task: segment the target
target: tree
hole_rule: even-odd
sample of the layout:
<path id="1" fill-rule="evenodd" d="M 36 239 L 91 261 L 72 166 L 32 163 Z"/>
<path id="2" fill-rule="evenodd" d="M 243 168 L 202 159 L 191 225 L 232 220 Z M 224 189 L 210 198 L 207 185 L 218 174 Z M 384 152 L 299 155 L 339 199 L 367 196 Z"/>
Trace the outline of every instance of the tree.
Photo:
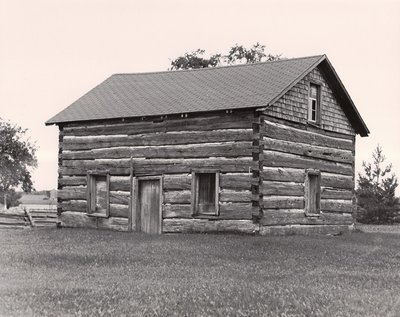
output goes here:
<path id="1" fill-rule="evenodd" d="M 7 194 L 8 198 L 7 205 L 15 205 L 15 201 L 18 200 L 18 196 L 15 192 L 16 187 L 21 186 L 22 190 L 29 193 L 33 188 L 31 173 L 32 169 L 37 166 L 36 151 L 36 145 L 31 143 L 26 134 L 27 130 L 9 122 L 7 122 L 0 118 L 0 192 L 4 202 L 4 195 Z"/>
<path id="2" fill-rule="evenodd" d="M 215 67 L 219 64 L 221 59 L 221 55 L 219 54 L 212 55 L 209 59 L 204 56 L 205 50 L 198 49 L 190 53 L 185 53 L 184 55 L 177 58 L 171 62 L 171 70 L 176 69 L 195 69 L 202 68 Z"/>
<path id="3" fill-rule="evenodd" d="M 205 55 L 205 50 L 198 49 L 190 53 L 187 53 L 171 61 L 171 70 L 204 68 L 213 67 L 224 65 L 231 65 L 241 63 L 253 63 L 257 62 L 279 60 L 281 55 L 273 55 L 265 53 L 265 46 L 257 42 L 257 43 L 248 49 L 241 45 L 236 44 L 230 48 L 229 52 L 225 55 L 221 54 L 215 54 L 207 58 Z"/>
<path id="4" fill-rule="evenodd" d="M 19 205 L 20 204 L 19 200 L 22 196 L 22 194 L 18 192 L 17 193 L 14 189 L 10 189 L 6 192 L 0 192 L 0 203 L 2 203 L 3 204 L 6 199 L 6 208 L 14 207 Z"/>
<path id="5" fill-rule="evenodd" d="M 235 46 L 231 47 L 229 52 L 225 57 L 229 65 L 240 63 L 246 63 L 246 64 L 259 62 L 266 61 L 272 61 L 280 59 L 281 55 L 273 55 L 265 53 L 265 45 L 262 45 L 258 42 L 249 49 L 246 48 L 242 45 L 235 44 Z"/>
<path id="6" fill-rule="evenodd" d="M 358 205 L 364 210 L 356 216 L 360 222 L 371 223 L 386 223 L 393 222 L 396 211 L 395 204 L 399 201 L 395 196 L 395 191 L 398 185 L 398 181 L 395 174 L 391 174 L 392 164 L 384 165 L 386 159 L 383 153 L 382 148 L 378 145 L 372 154 L 373 162 L 369 163 L 363 162 L 364 174 L 359 173 L 358 186 L 357 191 Z"/>

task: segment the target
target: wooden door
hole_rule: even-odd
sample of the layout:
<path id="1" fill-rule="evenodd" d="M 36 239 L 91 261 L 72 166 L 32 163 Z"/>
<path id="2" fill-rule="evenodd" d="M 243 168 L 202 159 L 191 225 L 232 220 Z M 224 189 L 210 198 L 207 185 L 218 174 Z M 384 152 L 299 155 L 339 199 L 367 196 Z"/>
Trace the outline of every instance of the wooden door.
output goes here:
<path id="1" fill-rule="evenodd" d="M 140 231 L 151 234 L 161 234 L 161 201 L 160 196 L 161 192 L 160 179 L 138 179 L 138 193 L 137 216 L 137 227 Z"/>

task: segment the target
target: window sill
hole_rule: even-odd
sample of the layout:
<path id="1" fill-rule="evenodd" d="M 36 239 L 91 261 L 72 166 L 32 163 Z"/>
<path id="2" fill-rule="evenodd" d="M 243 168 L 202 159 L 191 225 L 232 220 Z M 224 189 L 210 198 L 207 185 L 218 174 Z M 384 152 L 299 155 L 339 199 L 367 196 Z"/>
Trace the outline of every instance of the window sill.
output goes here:
<path id="1" fill-rule="evenodd" d="M 104 218 L 109 218 L 109 216 L 108 216 L 103 213 L 87 213 L 87 216 L 91 217 Z"/>
<path id="2" fill-rule="evenodd" d="M 307 124 L 316 128 L 321 128 L 321 124 L 316 122 L 311 121 L 307 121 Z"/>
<path id="3" fill-rule="evenodd" d="M 312 213 L 305 211 L 305 216 L 309 218 L 317 218 L 321 217 L 322 214 L 320 213 Z"/>

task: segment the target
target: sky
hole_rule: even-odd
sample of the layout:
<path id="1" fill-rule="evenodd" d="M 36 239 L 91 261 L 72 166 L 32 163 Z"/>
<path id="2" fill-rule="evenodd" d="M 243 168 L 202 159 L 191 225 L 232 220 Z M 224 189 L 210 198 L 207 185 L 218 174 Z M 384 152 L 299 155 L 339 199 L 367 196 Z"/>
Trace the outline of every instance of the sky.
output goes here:
<path id="1" fill-rule="evenodd" d="M 327 54 L 372 134 L 366 138 L 356 137 L 356 171 L 361 171 L 362 160 L 371 161 L 371 153 L 377 145 L 381 145 L 388 162 L 393 163 L 393 171 L 400 176 L 400 0 L 353 0 L 269 0 L 259 1 L 211 0 L 193 1 L 167 0 L 161 1 L 107 0 L 0 0 L 0 117 L 27 128 L 31 140 L 36 142 L 39 149 L 37 153 L 39 167 L 32 173 L 36 190 L 57 188 L 58 127 L 54 126 L 44 126 L 44 122 L 62 110 L 112 74 L 168 70 L 170 60 L 186 52 L 202 48 L 210 54 L 225 52 L 236 43 L 250 46 L 257 42 L 266 45 L 267 52 L 290 58 L 323 54 Z"/>

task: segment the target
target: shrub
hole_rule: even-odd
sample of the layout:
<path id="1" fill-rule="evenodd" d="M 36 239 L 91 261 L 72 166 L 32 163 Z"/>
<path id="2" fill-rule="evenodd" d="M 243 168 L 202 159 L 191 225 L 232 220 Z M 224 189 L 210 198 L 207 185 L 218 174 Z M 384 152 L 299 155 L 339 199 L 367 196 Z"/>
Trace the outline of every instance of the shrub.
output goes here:
<path id="1" fill-rule="evenodd" d="M 359 173 L 358 187 L 356 193 L 357 193 L 358 209 L 356 216 L 357 221 L 364 223 L 384 224 L 389 223 L 394 223 L 397 219 L 397 209 L 396 205 L 399 199 L 395 197 L 395 191 L 398 185 L 397 177 L 393 174 L 389 175 L 391 171 L 392 165 L 390 164 L 385 167 L 382 166 L 385 159 L 385 157 L 382 152 L 382 148 L 378 145 L 372 154 L 373 160 L 373 164 L 369 163 L 363 162 L 364 174 Z"/>

